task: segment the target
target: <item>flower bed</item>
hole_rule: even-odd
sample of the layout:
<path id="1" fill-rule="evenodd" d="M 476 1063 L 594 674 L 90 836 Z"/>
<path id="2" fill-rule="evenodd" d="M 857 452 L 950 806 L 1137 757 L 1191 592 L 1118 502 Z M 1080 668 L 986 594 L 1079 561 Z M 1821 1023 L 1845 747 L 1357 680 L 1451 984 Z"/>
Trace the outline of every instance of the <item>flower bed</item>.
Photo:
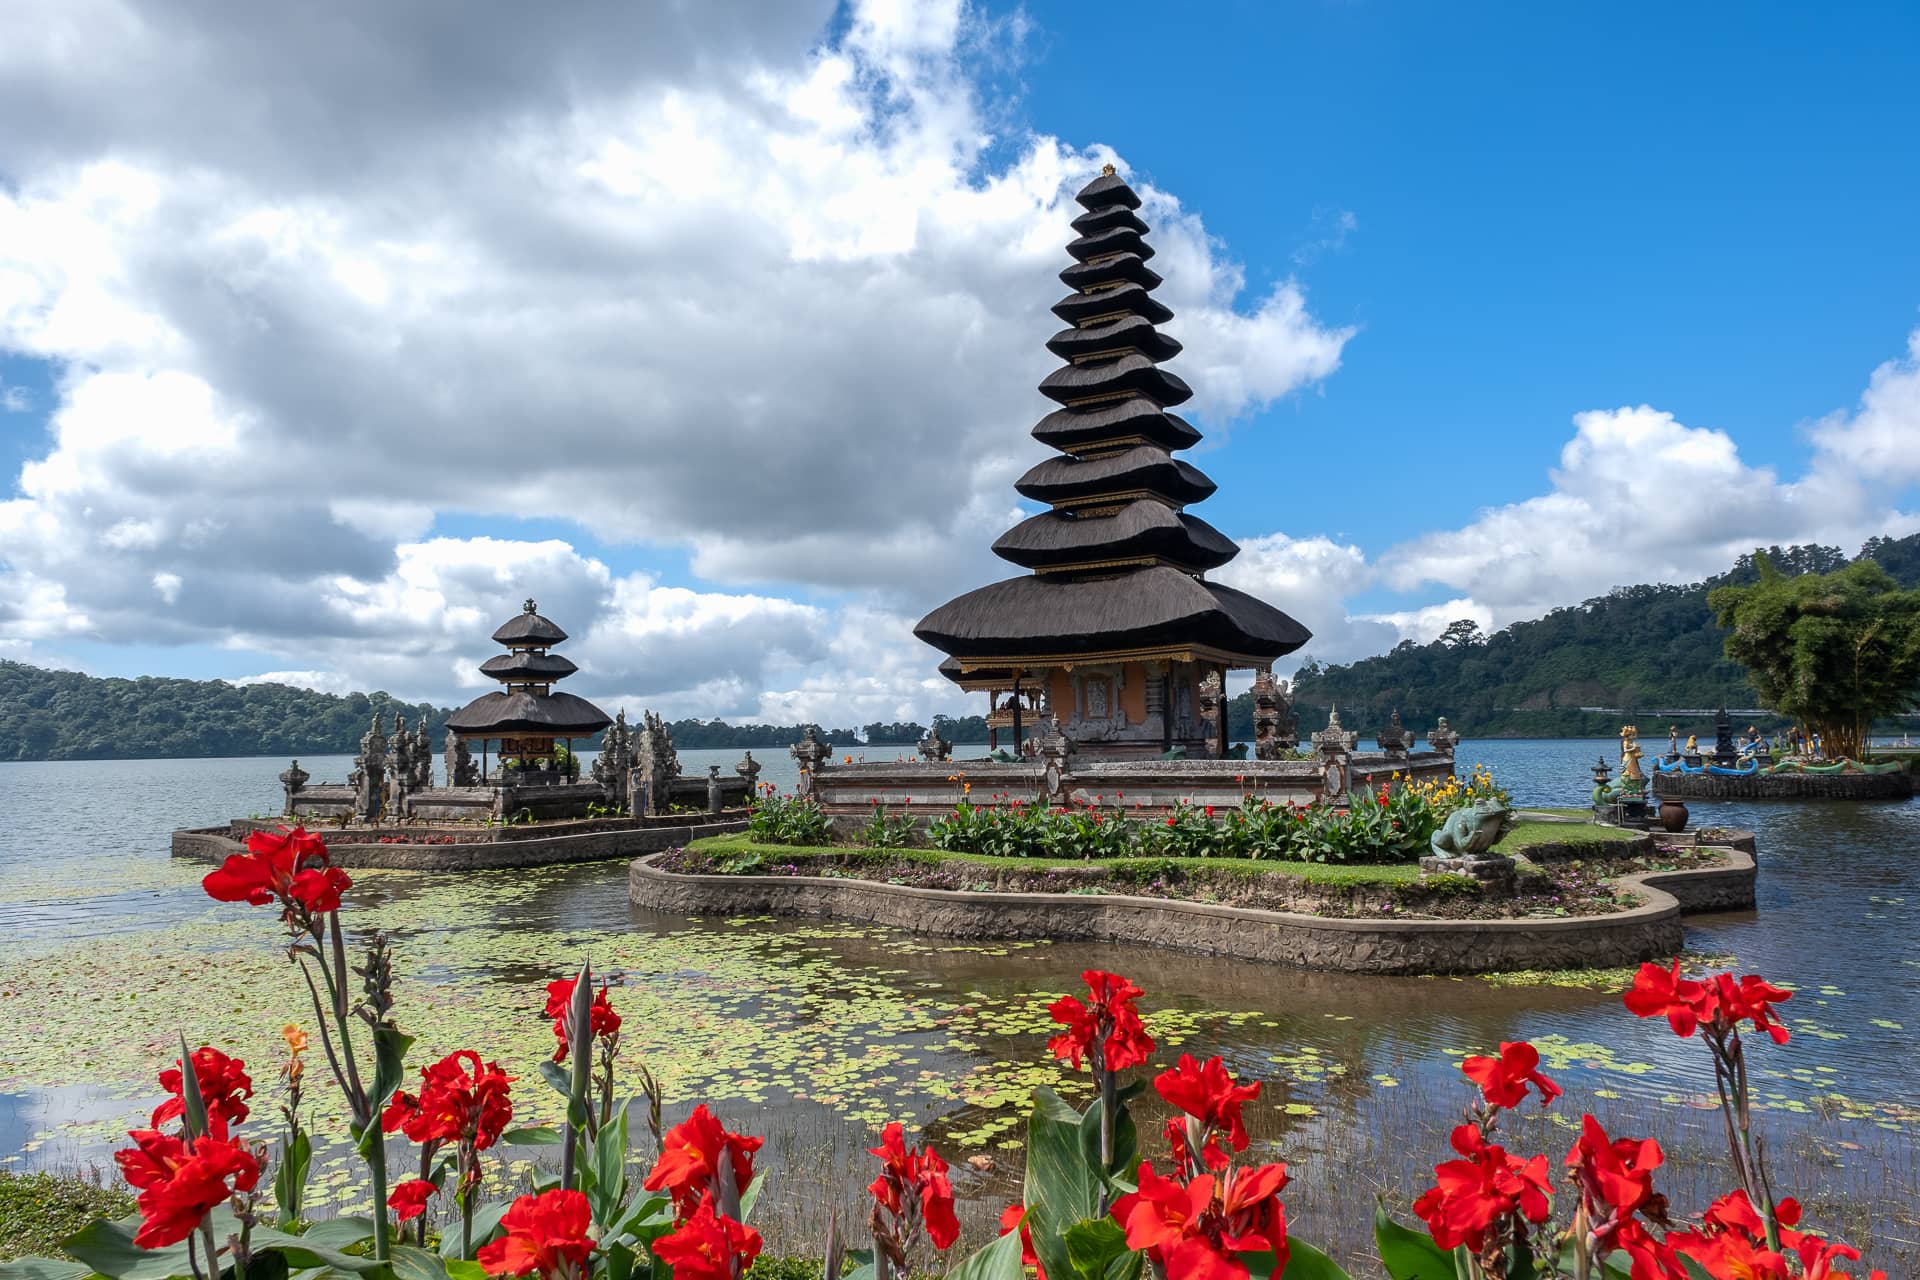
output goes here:
<path id="1" fill-rule="evenodd" d="M 1510 797 L 1482 766 L 1467 779 L 1397 780 L 1374 788 L 1360 788 L 1337 803 L 1281 804 L 1250 790 L 1235 807 L 1183 803 L 1163 815 L 1148 815 L 1139 803 L 1129 808 L 1124 793 L 1055 805 L 1036 804 L 1002 795 L 966 799 L 925 823 L 876 801 L 854 842 L 864 847 L 895 848 L 920 842 L 948 852 L 1011 858 L 1089 859 L 1125 857 L 1220 858 L 1321 863 L 1413 863 L 1428 852 L 1433 833 L 1455 809 L 1487 801 L 1508 809 Z M 748 833 L 762 843 L 805 846 L 832 844 L 835 828 L 822 806 L 806 798 L 776 794 L 769 785 L 753 807 Z"/>
<path id="2" fill-rule="evenodd" d="M 679 1125 L 662 1126 L 660 1088 L 640 1064 L 638 1098 L 619 1098 L 621 1015 L 587 968 L 546 984 L 555 1050 L 537 1071 L 514 1077 L 472 1048 L 458 1048 L 425 1068 L 409 1090 L 387 939 L 373 933 L 350 982 L 339 895 L 351 885 L 318 838 L 297 830 L 258 835 L 203 882 L 215 900 L 276 907 L 312 999 L 313 1035 L 289 1023 L 277 1076 L 280 1120 L 268 1138 L 248 1065 L 211 1047 L 187 1048 L 157 1078 L 165 1098 L 115 1159 L 138 1194 L 133 1218 L 95 1222 L 63 1242 L 74 1263 L 37 1258 L 6 1265 L 7 1280 L 145 1280 L 357 1275 L 373 1280 L 457 1280 L 536 1275 L 545 1280 L 741 1280 L 763 1247 L 751 1220 L 762 1182 L 753 1165 L 763 1139 L 731 1129 L 703 1102 Z M 1707 1045 L 1729 1142 L 1728 1192 L 1690 1217 L 1655 1186 L 1665 1156 L 1657 1141 L 1611 1135 L 1588 1113 L 1555 1176 L 1548 1154 L 1513 1154 L 1503 1144 L 1503 1118 L 1535 1097 L 1546 1107 L 1562 1094 L 1531 1044 L 1514 1040 L 1462 1064 L 1475 1095 L 1407 1226 L 1373 1209 L 1379 1265 L 1392 1280 L 1514 1280 L 1546 1274 L 1600 1280 L 1842 1280 L 1859 1251 L 1806 1230 L 1800 1205 L 1777 1191 L 1754 1133 L 1743 1025 L 1781 1046 L 1791 1038 L 1776 1011 L 1792 994 L 1753 975 L 1687 978 L 1678 963 L 1640 968 L 1625 1007 Z M 1073 1280 L 1345 1280 L 1347 1272 L 1289 1230 L 1283 1193 L 1294 1175 L 1283 1162 L 1254 1163 L 1242 1111 L 1264 1088 L 1187 1054 L 1150 1080 L 1127 1079 L 1157 1048 L 1138 1012 L 1143 989 L 1112 973 L 1085 971 L 1086 999 L 1068 995 L 1051 1005 L 1053 1055 L 1093 1078 L 1095 1099 L 1080 1111 L 1047 1087 L 1033 1089 L 1021 1199 L 1002 1214 L 999 1236 L 943 1268 L 951 1280 Z M 824 1223 L 824 1280 L 896 1280 L 961 1243 L 947 1161 L 892 1122 L 881 1128 L 868 1216 L 858 1227 Z M 301 1210 L 312 1154 L 303 1118 L 308 1056 L 318 1058 L 346 1110 L 372 1185 L 366 1215 L 307 1225 Z M 490 1150 L 515 1143 L 554 1147 L 558 1165 L 512 1202 L 480 1202 Z M 564 1129 L 512 1129 L 515 1087 L 536 1075 L 567 1100 Z M 1130 1106 L 1149 1086 L 1177 1114 L 1154 1140 L 1141 1133 Z M 429 1237 L 425 1209 L 450 1200 L 458 1217 L 435 1241 Z M 630 1116 L 650 1131 L 635 1180 Z M 392 1162 L 391 1135 L 407 1143 L 404 1164 Z"/>

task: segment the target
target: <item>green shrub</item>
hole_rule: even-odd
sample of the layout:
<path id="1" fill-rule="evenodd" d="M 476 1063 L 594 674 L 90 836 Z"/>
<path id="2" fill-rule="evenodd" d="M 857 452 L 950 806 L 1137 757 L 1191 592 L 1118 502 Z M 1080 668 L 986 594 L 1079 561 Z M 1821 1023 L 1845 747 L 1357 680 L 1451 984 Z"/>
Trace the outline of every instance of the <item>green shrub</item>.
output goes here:
<path id="1" fill-rule="evenodd" d="M 752 803 L 747 830 L 755 841 L 762 843 L 803 846 L 828 844 L 831 834 L 830 822 L 818 804 L 812 800 L 788 796 L 768 795 Z"/>

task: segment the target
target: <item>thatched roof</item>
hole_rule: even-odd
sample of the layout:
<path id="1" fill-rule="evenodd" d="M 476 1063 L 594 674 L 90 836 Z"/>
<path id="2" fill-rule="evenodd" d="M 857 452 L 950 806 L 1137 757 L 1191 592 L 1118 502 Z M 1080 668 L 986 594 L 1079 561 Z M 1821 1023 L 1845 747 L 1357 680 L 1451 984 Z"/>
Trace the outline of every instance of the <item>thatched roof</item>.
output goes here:
<path id="1" fill-rule="evenodd" d="M 1121 282 L 1130 282 L 1146 290 L 1152 290 L 1162 283 L 1162 277 L 1145 265 L 1145 261 L 1137 254 L 1123 253 L 1093 261 L 1073 264 L 1059 272 L 1059 278 L 1072 289 L 1090 291 Z"/>
<path id="2" fill-rule="evenodd" d="M 1090 459 L 1063 457 L 1048 458 L 1029 469 L 1015 484 L 1016 492 L 1037 502 L 1070 506 L 1089 505 L 1110 495 L 1144 492 L 1167 496 L 1182 505 L 1201 501 L 1215 492 L 1216 484 L 1198 469 L 1183 460 L 1173 458 L 1164 447 L 1144 445 Z"/>
<path id="3" fill-rule="evenodd" d="M 554 681 L 575 673 L 579 669 L 570 660 L 558 654 L 529 652 L 522 650 L 490 658 L 479 667 L 482 673 L 500 681 L 517 683 Z"/>
<path id="4" fill-rule="evenodd" d="M 545 647 L 563 642 L 567 639 L 567 633 L 537 612 L 537 603 L 528 598 L 521 613 L 498 628 L 490 637 L 497 643 L 510 647 Z"/>
<path id="5" fill-rule="evenodd" d="M 446 726 L 464 737 L 586 737 L 598 733 L 612 723 L 612 719 L 587 700 L 564 692 L 537 693 L 514 691 L 486 693 L 447 718 Z"/>
<path id="6" fill-rule="evenodd" d="M 1134 350 L 1155 361 L 1170 360 L 1182 350 L 1182 343 L 1159 332 L 1145 317 L 1129 314 L 1101 323 L 1067 328 L 1054 335 L 1046 344 L 1049 351 L 1065 360 L 1085 359 L 1099 355 L 1109 358 L 1127 350 Z"/>
<path id="7" fill-rule="evenodd" d="M 1068 581 L 1025 575 L 974 590 L 931 612 L 916 626 L 914 635 L 962 661 L 1001 658 L 1069 660 L 1077 656 L 1198 646 L 1258 662 L 1269 662 L 1302 646 L 1311 634 L 1294 619 L 1249 595 L 1158 565 L 1107 578 Z"/>
<path id="8" fill-rule="evenodd" d="M 1133 443 L 1148 442 L 1170 450 L 1187 449 L 1201 440 L 1200 432 L 1176 415 L 1164 412 L 1161 406 L 1141 395 L 1096 405 L 1064 408 L 1047 415 L 1033 428 L 1032 435 L 1044 444 L 1064 452 L 1081 453 L 1120 442 Z"/>
<path id="9" fill-rule="evenodd" d="M 1085 517 L 1066 511 L 1051 511 L 1029 518 L 1002 535 L 991 548 L 1002 558 L 1031 569 L 1095 564 L 1126 558 L 1150 557 L 1194 573 L 1222 566 L 1239 553 L 1237 545 L 1204 521 L 1152 499 L 1138 499 L 1110 515 Z"/>
<path id="10" fill-rule="evenodd" d="M 1130 393 L 1146 397 L 1162 407 L 1174 406 L 1191 398 L 1193 391 L 1182 379 L 1158 367 L 1148 356 L 1135 352 L 1113 360 L 1090 364 L 1069 364 L 1049 374 L 1040 385 L 1041 394 L 1064 404 L 1091 397 Z"/>

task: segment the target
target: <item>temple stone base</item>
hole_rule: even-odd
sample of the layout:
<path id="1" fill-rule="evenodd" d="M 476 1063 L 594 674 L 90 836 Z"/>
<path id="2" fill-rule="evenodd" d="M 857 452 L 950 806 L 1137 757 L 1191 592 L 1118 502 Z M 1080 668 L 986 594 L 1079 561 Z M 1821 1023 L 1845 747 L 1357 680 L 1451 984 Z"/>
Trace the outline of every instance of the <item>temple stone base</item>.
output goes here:
<path id="1" fill-rule="evenodd" d="M 1656 775 L 1652 785 L 1658 797 L 1691 800 L 1798 799 L 1851 801 L 1907 799 L 1915 794 L 1916 775 L 1904 771 L 1881 773 L 1840 773 L 1836 774 L 1786 773 L 1737 777 L 1707 773 L 1694 774 L 1664 773 Z"/>

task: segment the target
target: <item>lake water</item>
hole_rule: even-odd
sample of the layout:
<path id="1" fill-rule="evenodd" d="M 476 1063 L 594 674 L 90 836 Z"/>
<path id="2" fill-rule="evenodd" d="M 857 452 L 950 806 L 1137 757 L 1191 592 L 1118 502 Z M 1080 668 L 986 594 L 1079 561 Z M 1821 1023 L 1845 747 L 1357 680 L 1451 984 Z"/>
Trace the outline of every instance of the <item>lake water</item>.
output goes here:
<path id="1" fill-rule="evenodd" d="M 1122 946 L 961 944 L 827 922 L 683 919 L 632 910 L 621 864 L 457 876 L 359 872 L 345 919 L 357 930 L 385 928 L 398 948 L 402 1024 L 419 1035 L 422 1061 L 473 1044 L 524 1075 L 515 1098 L 529 1120 L 550 1115 L 553 1099 L 531 1070 L 550 1044 L 539 986 L 587 957 L 618 981 L 626 1053 L 649 1064 L 667 1087 L 669 1120 L 703 1097 L 735 1128 L 766 1134 L 773 1180 L 763 1224 L 778 1248 L 807 1248 L 830 1202 L 848 1206 L 865 1180 L 873 1127 L 895 1117 L 920 1127 L 952 1160 L 972 1239 L 1018 1188 L 1020 1103 L 1033 1084 L 1077 1084 L 1045 1060 L 1046 1005 L 1093 965 L 1138 979 L 1163 1056 L 1216 1053 L 1267 1089 L 1248 1119 L 1261 1155 L 1287 1161 L 1295 1179 L 1286 1196 L 1297 1234 L 1360 1258 L 1374 1194 L 1402 1206 L 1422 1189 L 1468 1094 L 1454 1069 L 1461 1055 L 1522 1037 L 1539 1044 L 1569 1095 L 1548 1114 L 1531 1108 L 1511 1145 L 1562 1154 L 1583 1108 L 1615 1129 L 1657 1136 L 1671 1151 L 1660 1183 L 1682 1210 L 1699 1209 L 1725 1185 L 1704 1049 L 1623 1012 L 1616 993 L 1566 981 L 1370 978 L 1314 974 Z M 177 1032 L 232 1048 L 255 1064 L 264 1137 L 275 1109 L 265 1097 L 282 1022 L 310 1022 L 269 911 L 210 903 L 196 884 L 204 869 L 167 858 L 169 831 L 279 809 L 281 759 L 0 764 L 0 1157 L 11 1167 L 70 1167 L 97 1162 L 156 1092 L 151 1082 Z M 1689 919 L 1688 950 L 1794 985 L 1791 1044 L 1750 1048 L 1779 1185 L 1809 1202 L 1810 1216 L 1866 1243 L 1890 1274 L 1919 1274 L 1920 1072 L 1910 1041 L 1920 1022 L 1920 953 L 1912 939 L 1920 893 L 1920 802 L 1866 805 L 1693 805 L 1695 823 L 1753 828 L 1762 859 L 1758 910 Z M 1588 766 L 1615 742 L 1467 742 L 1460 763 L 1485 762 L 1523 805 L 1578 805 L 1590 788 Z M 336 1151 L 319 1170 L 321 1206 L 354 1204 L 354 1162 Z M 731 771 L 738 751 L 682 751 L 686 772 Z M 792 760 L 767 751 L 763 780 L 791 786 Z M 320 780 L 345 776 L 345 757 L 301 762 Z"/>

